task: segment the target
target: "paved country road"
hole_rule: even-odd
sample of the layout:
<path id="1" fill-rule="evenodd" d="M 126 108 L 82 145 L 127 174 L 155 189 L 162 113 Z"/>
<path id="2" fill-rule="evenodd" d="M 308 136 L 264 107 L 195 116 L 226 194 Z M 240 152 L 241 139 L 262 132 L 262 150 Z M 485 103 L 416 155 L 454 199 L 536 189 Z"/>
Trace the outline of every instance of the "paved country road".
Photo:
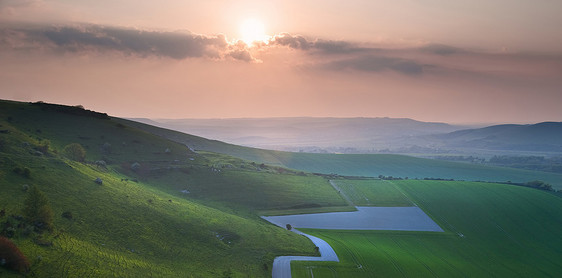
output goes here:
<path id="1" fill-rule="evenodd" d="M 309 238 L 319 249 L 321 256 L 319 257 L 295 256 L 280 256 L 275 258 L 273 263 L 272 272 L 272 278 L 291 278 L 291 269 L 290 265 L 291 261 L 331 261 L 340 262 L 335 252 L 331 246 L 325 241 L 321 239 L 301 232 L 295 229 L 292 229 L 293 232 L 303 235 Z"/>

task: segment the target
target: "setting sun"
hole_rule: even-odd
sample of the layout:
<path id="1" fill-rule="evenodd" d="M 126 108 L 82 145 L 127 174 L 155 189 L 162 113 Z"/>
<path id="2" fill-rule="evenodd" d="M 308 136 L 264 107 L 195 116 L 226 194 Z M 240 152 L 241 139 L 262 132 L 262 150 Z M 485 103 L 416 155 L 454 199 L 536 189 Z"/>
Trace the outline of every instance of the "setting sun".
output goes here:
<path id="1" fill-rule="evenodd" d="M 241 24 L 240 28 L 240 32 L 242 37 L 242 41 L 249 45 L 255 41 L 263 41 L 267 39 L 265 32 L 265 28 L 263 23 L 255 19 L 247 19 Z"/>

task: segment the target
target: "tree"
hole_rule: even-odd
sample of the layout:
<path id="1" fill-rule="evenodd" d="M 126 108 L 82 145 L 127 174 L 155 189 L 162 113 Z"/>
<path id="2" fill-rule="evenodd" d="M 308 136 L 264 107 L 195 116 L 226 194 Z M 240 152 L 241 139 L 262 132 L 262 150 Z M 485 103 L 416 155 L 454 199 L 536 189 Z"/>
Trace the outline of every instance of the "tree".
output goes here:
<path id="1" fill-rule="evenodd" d="M 64 147 L 64 152 L 65 156 L 72 160 L 81 162 L 85 161 L 86 151 L 79 143 L 72 143 Z"/>
<path id="2" fill-rule="evenodd" d="M 53 225 L 53 213 L 46 195 L 35 186 L 31 186 L 28 195 L 24 201 L 24 205 L 23 214 L 27 222 L 41 229 L 51 230 Z"/>
<path id="3" fill-rule="evenodd" d="M 24 273 L 28 271 L 30 266 L 29 262 L 27 259 L 16 245 L 8 239 L 0 236 L 0 265 L 10 269 Z"/>

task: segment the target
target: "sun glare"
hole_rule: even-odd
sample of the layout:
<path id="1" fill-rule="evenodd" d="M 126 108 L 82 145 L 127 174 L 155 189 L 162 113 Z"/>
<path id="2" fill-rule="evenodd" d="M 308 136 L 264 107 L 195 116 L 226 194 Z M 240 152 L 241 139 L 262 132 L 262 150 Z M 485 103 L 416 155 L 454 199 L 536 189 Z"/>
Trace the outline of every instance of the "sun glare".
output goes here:
<path id="1" fill-rule="evenodd" d="M 255 19 L 248 19 L 244 21 L 240 27 L 240 32 L 242 37 L 242 41 L 249 45 L 256 41 L 264 41 L 268 39 L 265 33 L 265 28 L 263 24 L 259 21 Z"/>

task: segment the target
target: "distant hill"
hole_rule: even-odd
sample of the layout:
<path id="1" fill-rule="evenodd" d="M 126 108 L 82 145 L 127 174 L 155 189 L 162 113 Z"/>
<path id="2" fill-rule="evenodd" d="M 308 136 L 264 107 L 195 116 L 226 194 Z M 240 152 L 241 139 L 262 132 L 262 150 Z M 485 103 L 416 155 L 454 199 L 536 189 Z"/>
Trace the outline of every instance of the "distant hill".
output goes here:
<path id="1" fill-rule="evenodd" d="M 451 125 L 444 123 L 423 122 L 405 118 L 315 118 L 304 117 L 300 118 L 255 118 L 233 119 L 131 119 L 136 121 L 173 130 L 239 145 L 279 150 L 294 151 L 320 152 L 364 153 L 382 149 L 399 148 L 412 145 L 412 139 L 425 135 L 450 132 L 462 129 L 467 127 Z"/>
<path id="2" fill-rule="evenodd" d="M 428 137 L 440 142 L 444 147 L 453 148 L 467 148 L 497 150 L 524 151 L 562 152 L 562 122 L 544 122 L 542 123 L 524 125 L 508 124 L 491 126 L 483 128 L 460 130 L 445 134 L 433 135 Z"/>
<path id="3" fill-rule="evenodd" d="M 477 128 L 433 122 L 423 122 L 405 118 L 252 118 L 248 119 L 132 119 L 135 121 L 229 143 L 237 145 L 284 151 L 318 153 L 400 153 L 427 156 L 438 154 L 472 155 L 488 158 L 494 155 L 560 155 L 562 151 L 562 122 L 546 122 L 526 125 L 506 124 Z"/>
<path id="4" fill-rule="evenodd" d="M 307 153 L 277 151 L 239 146 L 215 140 L 210 140 L 168 129 L 161 128 L 127 120 L 120 119 L 124 123 L 188 146 L 196 150 L 211 151 L 230 155 L 255 162 L 281 166 L 304 171 L 328 174 L 336 174 L 354 176 L 375 176 L 382 175 L 387 176 L 417 178 L 441 178 L 472 181 L 499 181 L 526 182 L 534 180 L 541 180 L 552 184 L 557 190 L 562 189 L 562 174 L 484 165 L 419 158 L 409 156 L 392 154 L 329 154 Z"/>

